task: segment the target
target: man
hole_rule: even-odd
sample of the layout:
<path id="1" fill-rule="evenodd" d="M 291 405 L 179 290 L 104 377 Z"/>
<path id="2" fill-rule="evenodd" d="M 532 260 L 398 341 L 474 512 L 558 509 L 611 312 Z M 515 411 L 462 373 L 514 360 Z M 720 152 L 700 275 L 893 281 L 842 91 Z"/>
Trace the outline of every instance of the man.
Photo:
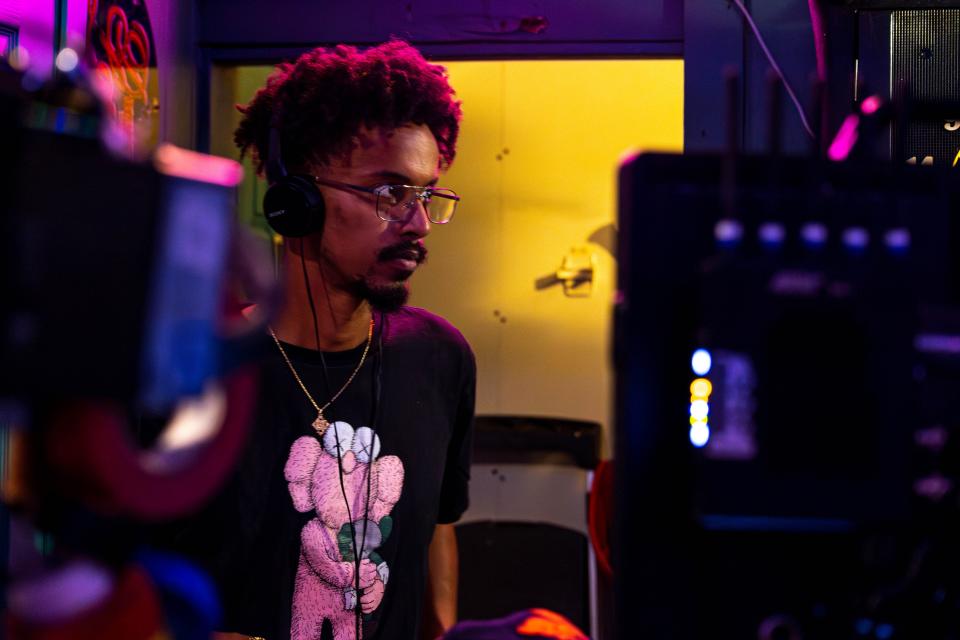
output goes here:
<path id="1" fill-rule="evenodd" d="M 440 317 L 405 305 L 409 278 L 426 256 L 423 240 L 435 223 L 448 222 L 458 201 L 454 192 L 436 187 L 441 172 L 453 160 L 461 110 L 442 67 L 428 63 L 410 45 L 395 41 L 361 52 L 351 47 L 319 48 L 277 68 L 247 106 L 234 138 L 242 152 L 252 151 L 260 171 L 266 170 L 272 182 L 285 182 L 287 173 L 313 185 L 322 200 L 317 228 L 304 236 L 286 238 L 282 259 L 287 300 L 272 328 L 276 348 L 263 366 L 259 403 L 248 449 L 232 482 L 184 537 L 207 562 L 220 587 L 224 608 L 223 631 L 270 640 L 332 638 L 409 639 L 438 636 L 455 622 L 457 569 L 453 524 L 466 508 L 475 372 L 472 352 L 460 333 Z"/>

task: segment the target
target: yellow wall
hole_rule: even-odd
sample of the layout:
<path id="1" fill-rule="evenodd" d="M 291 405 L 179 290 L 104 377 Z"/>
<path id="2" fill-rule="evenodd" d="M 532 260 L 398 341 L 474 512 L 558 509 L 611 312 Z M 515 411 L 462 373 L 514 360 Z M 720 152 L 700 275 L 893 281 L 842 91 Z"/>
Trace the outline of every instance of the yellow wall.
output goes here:
<path id="1" fill-rule="evenodd" d="M 451 81 L 463 103 L 464 117 L 456 162 L 440 184 L 456 189 L 463 199 L 453 223 L 435 229 L 427 241 L 431 259 L 414 277 L 411 303 L 440 313 L 460 328 L 474 347 L 479 364 L 477 413 L 544 415 L 594 420 L 608 427 L 611 421 L 610 323 L 615 271 L 609 228 L 616 220 L 616 165 L 623 153 L 634 148 L 680 150 L 682 146 L 682 61 L 674 60 L 588 61 L 515 61 L 447 63 Z M 219 73 L 214 79 L 214 152 L 230 155 L 229 137 L 236 120 L 231 105 L 247 101 L 270 68 L 249 67 Z M 583 247 L 596 256 L 596 279 L 591 297 L 567 298 L 559 286 L 537 291 L 535 281 L 556 271 L 571 247 Z M 241 192 L 241 215 L 249 220 L 262 188 L 247 180 Z"/>
<path id="2" fill-rule="evenodd" d="M 274 67 L 268 66 L 246 66 L 244 67 L 223 67 L 215 68 L 211 78 L 211 113 L 210 150 L 212 154 L 236 159 L 239 152 L 233 142 L 233 133 L 240 121 L 241 116 L 235 105 L 248 103 L 257 90 L 264 85 L 267 77 Z M 265 180 L 255 176 L 253 164 L 248 154 L 242 161 L 244 172 L 244 179 L 238 189 L 238 211 L 240 219 L 261 231 L 265 236 L 269 234 L 268 227 L 262 215 L 262 197 L 266 187 Z"/>
<path id="3" fill-rule="evenodd" d="M 529 414 L 595 420 L 607 427 L 611 422 L 610 323 L 616 264 L 609 250 L 588 238 L 616 222 L 616 166 L 624 152 L 636 148 L 678 150 L 682 148 L 682 62 L 678 60 L 602 61 L 561 61 L 464 62 L 447 64 L 452 82 L 463 102 L 464 118 L 457 159 L 442 183 L 456 189 L 464 198 L 453 222 L 445 227 L 436 227 L 428 241 L 431 253 L 428 265 L 414 276 L 412 303 L 440 312 L 462 330 L 476 350 L 479 368 L 478 413 Z M 536 291 L 534 281 L 555 271 L 571 247 L 585 247 L 597 257 L 594 293 L 588 298 L 567 298 L 559 286 Z"/>

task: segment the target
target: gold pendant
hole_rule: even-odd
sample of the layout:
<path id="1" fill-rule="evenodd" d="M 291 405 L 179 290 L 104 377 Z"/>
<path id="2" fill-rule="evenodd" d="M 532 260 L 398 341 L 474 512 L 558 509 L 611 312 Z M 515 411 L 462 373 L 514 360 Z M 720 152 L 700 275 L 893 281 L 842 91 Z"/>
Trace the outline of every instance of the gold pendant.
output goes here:
<path id="1" fill-rule="evenodd" d="M 322 413 L 319 413 L 317 417 L 312 424 L 313 427 L 317 433 L 322 437 L 329 426 L 329 422 L 325 418 Z"/>

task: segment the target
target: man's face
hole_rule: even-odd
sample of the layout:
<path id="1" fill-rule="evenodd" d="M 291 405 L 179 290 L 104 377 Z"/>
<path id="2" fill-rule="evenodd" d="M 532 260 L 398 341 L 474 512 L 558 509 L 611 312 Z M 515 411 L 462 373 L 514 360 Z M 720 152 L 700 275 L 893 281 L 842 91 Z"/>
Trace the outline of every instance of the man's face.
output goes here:
<path id="1" fill-rule="evenodd" d="M 320 185 L 326 205 L 326 220 L 321 242 L 320 258 L 331 284 L 345 289 L 371 302 L 375 307 L 390 309 L 398 307 L 406 301 L 409 292 L 407 280 L 427 255 L 422 240 L 430 232 L 430 222 L 422 205 L 418 202 L 406 221 L 385 222 L 376 215 L 376 196 L 360 192 L 338 190 Z M 436 184 L 439 174 L 439 153 L 435 138 L 427 126 L 410 124 L 393 130 L 365 129 L 359 134 L 357 145 L 348 157 L 334 160 L 316 172 L 320 177 L 365 187 L 374 187 L 386 184 L 428 186 Z"/>

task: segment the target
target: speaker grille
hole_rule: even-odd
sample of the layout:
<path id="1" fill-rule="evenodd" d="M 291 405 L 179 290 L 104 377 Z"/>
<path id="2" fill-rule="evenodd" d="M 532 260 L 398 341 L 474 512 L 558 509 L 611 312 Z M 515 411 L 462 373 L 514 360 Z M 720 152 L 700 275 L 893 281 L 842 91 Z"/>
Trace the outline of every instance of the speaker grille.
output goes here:
<path id="1" fill-rule="evenodd" d="M 903 161 L 915 156 L 919 164 L 927 157 L 931 157 L 935 165 L 952 164 L 960 148 L 960 130 L 950 130 L 954 126 L 948 122 L 955 118 L 960 123 L 960 9 L 936 9 L 932 10 L 907 10 L 893 11 L 891 15 L 891 90 L 894 101 L 907 97 L 920 108 L 912 113 L 908 123 L 894 128 L 894 159 Z M 929 107 L 946 109 L 944 113 L 930 114 Z M 949 109 L 957 106 L 957 113 L 953 114 Z"/>

